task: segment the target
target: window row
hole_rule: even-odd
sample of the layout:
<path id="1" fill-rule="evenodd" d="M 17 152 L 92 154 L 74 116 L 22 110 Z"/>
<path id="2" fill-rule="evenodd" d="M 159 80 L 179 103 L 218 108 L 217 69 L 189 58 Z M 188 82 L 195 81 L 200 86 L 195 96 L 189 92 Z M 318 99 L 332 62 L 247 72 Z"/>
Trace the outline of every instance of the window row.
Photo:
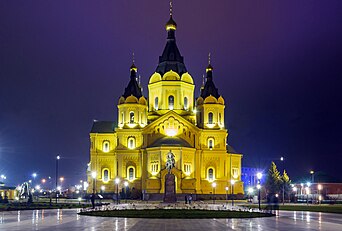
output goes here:
<path id="1" fill-rule="evenodd" d="M 129 166 L 127 169 L 127 179 L 130 181 L 134 180 L 136 178 L 135 173 L 136 175 L 135 171 L 135 167 L 133 166 Z M 108 168 L 104 168 L 103 170 L 102 168 L 102 178 L 103 182 L 108 182 L 110 179 L 110 172 Z"/>
<path id="2" fill-rule="evenodd" d="M 175 100 L 173 95 L 169 95 L 171 96 L 168 96 L 168 108 L 169 110 L 173 110 L 174 108 L 174 104 Z M 154 106 L 155 110 L 158 110 L 159 108 L 159 98 L 157 97 L 155 97 L 154 102 Z M 184 109 L 187 110 L 189 109 L 189 105 L 188 98 L 186 97 L 184 97 L 184 102 L 183 100 L 184 105 Z"/>
<path id="3" fill-rule="evenodd" d="M 129 122 L 130 124 L 134 124 L 135 122 L 135 113 L 132 111 L 130 111 L 129 114 Z M 122 125 L 125 121 L 125 113 L 123 112 L 121 112 L 121 123 Z M 139 114 L 140 114 L 140 120 L 138 121 L 142 122 L 143 120 L 142 115 L 143 117 L 143 113 L 137 113 L 139 118 Z"/>
<path id="4" fill-rule="evenodd" d="M 129 149 L 133 149 L 136 148 L 136 141 L 135 137 L 129 137 L 127 140 L 127 146 Z M 105 152 L 109 152 L 110 150 L 110 142 L 106 140 L 107 141 L 103 141 L 102 147 L 102 151 Z"/>
<path id="5" fill-rule="evenodd" d="M 213 118 L 214 116 L 212 112 L 209 112 L 208 115 L 208 124 L 214 124 L 214 119 Z M 218 118 L 218 123 L 221 124 L 222 124 L 222 118 L 221 113 L 219 113 Z"/>

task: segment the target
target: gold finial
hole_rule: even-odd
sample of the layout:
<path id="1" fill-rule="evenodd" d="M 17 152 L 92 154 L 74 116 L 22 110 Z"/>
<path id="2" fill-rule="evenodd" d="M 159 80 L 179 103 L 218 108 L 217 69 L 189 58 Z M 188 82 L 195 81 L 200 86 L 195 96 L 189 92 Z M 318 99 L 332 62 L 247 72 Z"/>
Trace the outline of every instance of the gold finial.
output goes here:
<path id="1" fill-rule="evenodd" d="M 208 65 L 206 69 L 206 72 L 214 70 L 213 69 L 213 68 L 211 64 L 211 54 L 209 51 L 208 58 Z"/>
<path id="2" fill-rule="evenodd" d="M 172 18 L 172 0 L 170 0 L 170 15 Z"/>
<path id="3" fill-rule="evenodd" d="M 133 69 L 136 73 L 137 71 L 137 67 L 135 65 L 135 55 L 133 51 L 132 56 L 132 64 L 130 68 L 131 72 Z"/>

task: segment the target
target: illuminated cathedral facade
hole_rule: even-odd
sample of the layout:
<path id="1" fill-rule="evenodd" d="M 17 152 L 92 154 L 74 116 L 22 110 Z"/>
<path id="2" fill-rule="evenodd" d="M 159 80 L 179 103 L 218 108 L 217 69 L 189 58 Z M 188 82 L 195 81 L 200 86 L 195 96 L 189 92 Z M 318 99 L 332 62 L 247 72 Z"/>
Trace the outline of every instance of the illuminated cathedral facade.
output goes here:
<path id="1" fill-rule="evenodd" d="M 206 69 L 206 76 L 201 88 L 200 95 L 196 98 L 194 94 L 195 86 L 192 76 L 188 72 L 176 43 L 175 34 L 177 26 L 170 13 L 170 18 L 166 25 L 167 35 L 167 42 L 155 71 L 149 79 L 147 99 L 142 93 L 142 89 L 137 78 L 137 68 L 134 63 L 130 68 L 130 80 L 122 96 L 119 97 L 117 104 L 118 112 L 118 122 L 104 121 L 94 121 L 90 134 L 90 159 L 87 172 L 89 186 L 88 193 L 99 192 L 115 193 L 117 188 L 121 189 L 125 187 L 133 188 L 151 196 L 164 194 L 166 170 L 165 166 L 167 153 L 171 150 L 175 157 L 175 166 L 172 170 L 176 180 L 176 194 L 206 195 L 217 194 L 243 194 L 243 182 L 241 182 L 241 164 L 242 154 L 236 152 L 227 144 L 228 132 L 225 125 L 225 102 L 214 83 L 213 68 L 210 63 Z"/>

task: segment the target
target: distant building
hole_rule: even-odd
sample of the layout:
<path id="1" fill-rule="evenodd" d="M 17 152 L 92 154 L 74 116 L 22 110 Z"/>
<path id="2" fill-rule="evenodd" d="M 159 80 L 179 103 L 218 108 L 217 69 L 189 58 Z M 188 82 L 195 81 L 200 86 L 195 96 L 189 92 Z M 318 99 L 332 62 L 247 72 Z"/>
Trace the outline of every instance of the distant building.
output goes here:
<path id="1" fill-rule="evenodd" d="M 259 172 L 263 174 L 263 176 L 261 179 L 261 183 L 263 186 L 266 178 L 266 176 L 262 169 L 255 168 L 249 167 L 242 167 L 241 170 L 242 170 L 241 175 L 242 182 L 243 180 L 245 192 L 248 188 L 249 187 L 256 187 L 258 183 L 257 174 Z"/>
<path id="2" fill-rule="evenodd" d="M 6 185 L 2 182 L 0 182 L 0 191 L 1 199 L 4 200 L 7 196 L 7 199 L 12 200 L 16 198 L 17 196 L 17 192 L 16 187 L 4 186 Z"/>
<path id="3" fill-rule="evenodd" d="M 243 194 L 243 183 L 241 179 L 241 162 L 242 154 L 236 152 L 227 144 L 228 132 L 225 126 L 225 101 L 214 84 L 213 69 L 209 58 L 209 63 L 206 69 L 206 78 L 202 85 L 200 95 L 195 99 L 194 92 L 195 86 L 193 78 L 188 72 L 176 43 L 175 33 L 177 25 L 170 14 L 170 18 L 166 25 L 167 35 L 167 42 L 156 69 L 150 78 L 148 86 L 148 99 L 143 95 L 134 60 L 130 70 L 130 77 L 129 82 L 118 102 L 118 122 L 106 121 L 95 121 L 90 133 L 90 162 L 88 166 L 88 193 L 92 193 L 93 189 L 99 193 L 103 185 L 106 192 L 116 192 L 117 187 L 121 190 L 124 186 L 124 182 L 128 182 L 130 188 L 135 188 L 147 194 L 164 194 L 165 176 L 168 172 L 165 168 L 167 153 L 171 150 L 175 157 L 175 167 L 171 171 L 176 177 L 176 194 L 205 194 L 209 195 L 213 193 L 213 182 L 216 183 L 215 194 L 226 194 L 226 186 L 231 190 L 232 180 L 234 180 L 234 194 Z M 91 175 L 92 171 L 96 173 L 95 181 Z M 120 183 L 116 185 L 114 181 L 116 177 Z"/>

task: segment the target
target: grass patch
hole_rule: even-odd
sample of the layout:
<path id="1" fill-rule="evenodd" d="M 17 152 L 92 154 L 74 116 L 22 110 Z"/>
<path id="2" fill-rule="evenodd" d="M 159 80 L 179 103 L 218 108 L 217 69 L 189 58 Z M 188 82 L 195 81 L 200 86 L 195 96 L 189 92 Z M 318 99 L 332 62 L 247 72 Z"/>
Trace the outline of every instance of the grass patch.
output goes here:
<path id="1" fill-rule="evenodd" d="M 280 203 L 279 208 L 279 210 L 296 211 L 308 211 L 315 212 L 334 213 L 342 213 L 342 205 L 337 204 L 333 205 L 300 205 L 302 204 L 296 205 L 281 205 Z M 258 208 L 258 205 L 247 205 L 244 207 L 253 208 Z M 261 209 L 267 209 L 267 205 L 261 205 Z"/>
<path id="2" fill-rule="evenodd" d="M 150 210 L 118 210 L 96 211 L 88 211 L 78 213 L 81 215 L 97 216 L 106 217 L 114 217 L 137 218 L 150 218 L 173 219 L 197 219 L 220 218 L 246 218 L 269 217 L 274 215 L 268 214 L 255 212 L 235 211 L 225 211 L 203 210 L 192 210 L 170 209 L 152 209 Z"/>

